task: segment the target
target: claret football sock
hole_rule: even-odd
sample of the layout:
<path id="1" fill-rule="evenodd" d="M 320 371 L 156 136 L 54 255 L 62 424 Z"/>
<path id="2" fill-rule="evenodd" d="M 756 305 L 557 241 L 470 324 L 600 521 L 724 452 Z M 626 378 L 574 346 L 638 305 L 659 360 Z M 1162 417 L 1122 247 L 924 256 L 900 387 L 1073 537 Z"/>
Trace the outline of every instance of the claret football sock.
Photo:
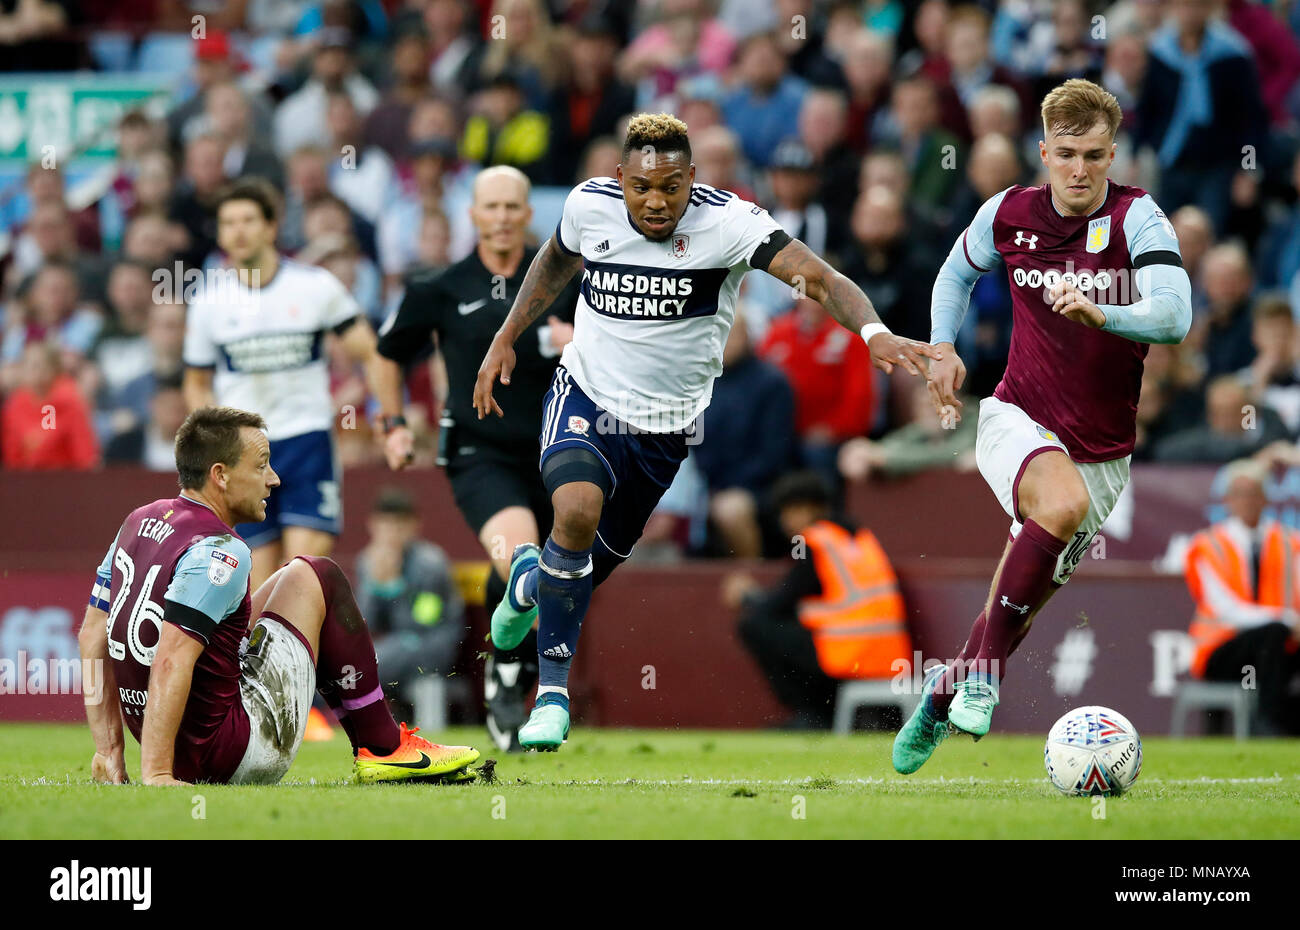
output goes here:
<path id="1" fill-rule="evenodd" d="M 399 748 L 400 730 L 387 705 L 380 680 L 372 638 L 346 576 L 331 560 L 326 566 L 315 566 L 322 585 L 326 608 L 320 634 L 317 668 L 317 688 L 332 706 L 335 699 L 346 715 L 340 718 L 355 748 L 365 748 L 377 755 L 387 755 Z"/>
<path id="2" fill-rule="evenodd" d="M 539 676 L 539 684 L 544 687 L 566 688 L 569 668 L 576 651 L 582 621 L 590 601 L 592 589 L 592 563 L 590 550 L 576 551 L 559 546 L 549 537 L 540 557 L 540 571 L 537 579 Z"/>
<path id="3" fill-rule="evenodd" d="M 1011 645 L 1016 642 L 1033 610 L 1044 598 L 1052 586 L 1057 562 L 1067 543 L 1057 538 L 1031 519 L 1025 521 L 1021 532 L 1012 544 L 1004 561 L 988 614 L 982 643 L 974 657 L 974 669 L 997 680 L 1009 654 Z"/>

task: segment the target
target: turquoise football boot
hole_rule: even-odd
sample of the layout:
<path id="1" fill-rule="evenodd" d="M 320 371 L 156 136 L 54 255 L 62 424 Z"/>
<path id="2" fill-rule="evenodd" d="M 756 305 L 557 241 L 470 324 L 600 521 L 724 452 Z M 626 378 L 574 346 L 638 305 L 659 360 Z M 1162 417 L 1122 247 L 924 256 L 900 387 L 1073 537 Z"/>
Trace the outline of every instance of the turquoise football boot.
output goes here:
<path id="1" fill-rule="evenodd" d="M 957 684 L 948 716 L 949 722 L 957 729 L 970 734 L 977 740 L 987 734 L 990 728 L 993 711 L 999 702 L 998 682 L 985 675 L 974 674 Z"/>
<path id="2" fill-rule="evenodd" d="M 497 649 L 508 650 L 516 648 L 524 639 L 536 620 L 538 609 L 535 605 L 520 611 L 512 604 L 512 595 L 522 574 L 538 565 L 540 550 L 534 543 L 525 543 L 516 547 L 513 553 L 506 592 L 492 614 L 491 623 L 491 640 Z"/>
<path id="3" fill-rule="evenodd" d="M 893 744 L 892 759 L 895 770 L 902 774 L 912 774 L 921 768 L 938 746 L 951 733 L 948 721 L 936 721 L 926 710 L 927 702 L 946 666 L 937 664 L 925 675 L 921 692 L 921 698 L 913 712 L 898 733 Z"/>
<path id="4" fill-rule="evenodd" d="M 566 741 L 570 726 L 570 717 L 567 698 L 551 691 L 539 696 L 529 719 L 518 731 L 519 744 L 526 751 L 555 751 Z"/>

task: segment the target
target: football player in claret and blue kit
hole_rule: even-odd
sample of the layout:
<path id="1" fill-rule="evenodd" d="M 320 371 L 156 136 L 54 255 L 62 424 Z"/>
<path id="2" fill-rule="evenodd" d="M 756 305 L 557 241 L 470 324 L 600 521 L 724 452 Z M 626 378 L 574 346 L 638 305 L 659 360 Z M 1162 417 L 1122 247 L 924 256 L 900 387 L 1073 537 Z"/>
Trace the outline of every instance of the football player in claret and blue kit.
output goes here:
<path id="1" fill-rule="evenodd" d="M 524 543 L 515 550 L 506 594 L 493 614 L 491 636 L 497 648 L 512 649 L 538 618 L 539 686 L 531 718 L 518 732 L 524 749 L 557 750 L 569 732 L 568 676 L 593 588 L 630 554 L 651 513 L 678 470 L 722 366 L 722 350 L 734 319 L 741 278 L 752 269 L 763 270 L 823 304 L 836 320 L 866 340 L 875 366 L 889 373 L 896 364 L 919 376 L 923 358 L 942 359 L 940 349 L 894 335 L 882 324 L 863 291 L 786 232 L 763 209 L 727 191 L 696 183 L 686 124 L 669 114 L 641 114 L 630 120 L 616 177 L 596 177 L 576 186 L 568 196 L 557 228 L 535 257 L 509 314 L 483 360 L 473 400 L 479 416 L 503 413 L 492 392 L 496 383 L 508 384 L 515 364 L 514 342 L 576 274 L 582 273 L 572 341 L 565 348 L 544 404 L 539 467 L 554 508 L 553 530 L 541 549 Z"/>
<path id="2" fill-rule="evenodd" d="M 954 347 L 975 281 L 1001 262 L 1006 266 L 1013 306 L 1013 331 L 1005 373 L 993 395 L 980 402 L 976 450 L 978 467 L 1013 523 L 986 603 L 957 658 L 926 673 L 920 704 L 894 740 L 893 763 L 902 774 L 917 771 L 950 732 L 967 732 L 977 739 L 988 733 L 1007 661 L 1048 599 L 1069 579 L 1128 482 L 1144 360 L 1150 343 L 1181 343 L 1191 325 L 1191 288 L 1172 225 L 1147 192 L 1109 180 L 1122 113 L 1115 97 L 1089 80 L 1072 79 L 1055 88 L 1043 99 L 1040 156 L 1050 180 L 1039 187 L 1013 186 L 986 201 L 953 247 L 936 280 L 932 298 L 932 343 L 944 357 L 930 363 L 929 388 L 939 414 L 956 415 L 965 369 Z"/>

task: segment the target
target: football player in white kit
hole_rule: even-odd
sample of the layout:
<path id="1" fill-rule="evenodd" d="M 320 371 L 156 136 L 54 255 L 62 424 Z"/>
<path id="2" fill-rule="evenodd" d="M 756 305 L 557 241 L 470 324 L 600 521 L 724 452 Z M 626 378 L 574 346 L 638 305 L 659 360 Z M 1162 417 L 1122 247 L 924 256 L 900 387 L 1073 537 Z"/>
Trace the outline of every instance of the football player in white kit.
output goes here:
<path id="1" fill-rule="evenodd" d="M 262 179 L 244 178 L 232 183 L 218 198 L 218 241 L 230 267 L 208 273 L 188 307 L 184 349 L 184 393 L 189 411 L 215 404 L 253 411 L 265 418 L 274 467 L 283 480 L 268 499 L 266 521 L 235 527 L 252 550 L 252 584 L 255 591 L 281 564 L 298 556 L 328 556 L 341 529 L 341 473 L 332 432 L 336 412 L 331 399 L 325 337 L 332 330 L 352 358 L 366 363 L 367 382 L 373 389 L 378 361 L 376 337 L 361 308 L 340 281 L 326 269 L 297 263 L 277 253 L 276 191 Z"/>
<path id="2" fill-rule="evenodd" d="M 502 412 L 492 393 L 497 380 L 508 385 L 515 364 L 514 341 L 549 306 L 577 271 L 583 270 L 573 334 L 544 402 L 540 468 L 556 517 L 543 549 L 526 543 L 515 550 L 507 592 L 492 616 L 492 639 L 497 648 L 514 648 L 538 617 L 539 685 L 535 707 L 518 736 L 524 749 L 555 750 L 569 731 L 568 673 L 592 590 L 628 555 L 683 459 L 718 374 L 741 280 L 751 268 L 764 270 L 822 304 L 843 325 L 863 335 L 876 366 L 889 373 L 895 364 L 918 376 L 924 358 L 941 358 L 938 349 L 889 333 L 860 289 L 781 228 L 763 209 L 728 192 L 696 183 L 686 124 L 668 114 L 640 114 L 630 121 L 616 178 L 593 178 L 572 189 L 558 227 L 533 260 L 510 313 L 485 356 L 476 381 L 474 404 L 479 417 Z"/>

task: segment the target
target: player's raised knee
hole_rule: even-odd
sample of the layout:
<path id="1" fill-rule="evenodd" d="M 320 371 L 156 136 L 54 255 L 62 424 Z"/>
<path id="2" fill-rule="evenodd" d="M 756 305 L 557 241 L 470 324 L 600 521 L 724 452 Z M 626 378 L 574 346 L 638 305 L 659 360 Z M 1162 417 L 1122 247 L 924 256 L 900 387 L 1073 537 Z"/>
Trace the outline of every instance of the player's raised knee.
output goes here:
<path id="1" fill-rule="evenodd" d="M 556 489 L 553 498 L 554 513 L 553 534 L 559 543 L 570 548 L 587 548 L 594 539 L 603 503 L 603 494 L 600 488 L 586 482 L 571 482 Z"/>

